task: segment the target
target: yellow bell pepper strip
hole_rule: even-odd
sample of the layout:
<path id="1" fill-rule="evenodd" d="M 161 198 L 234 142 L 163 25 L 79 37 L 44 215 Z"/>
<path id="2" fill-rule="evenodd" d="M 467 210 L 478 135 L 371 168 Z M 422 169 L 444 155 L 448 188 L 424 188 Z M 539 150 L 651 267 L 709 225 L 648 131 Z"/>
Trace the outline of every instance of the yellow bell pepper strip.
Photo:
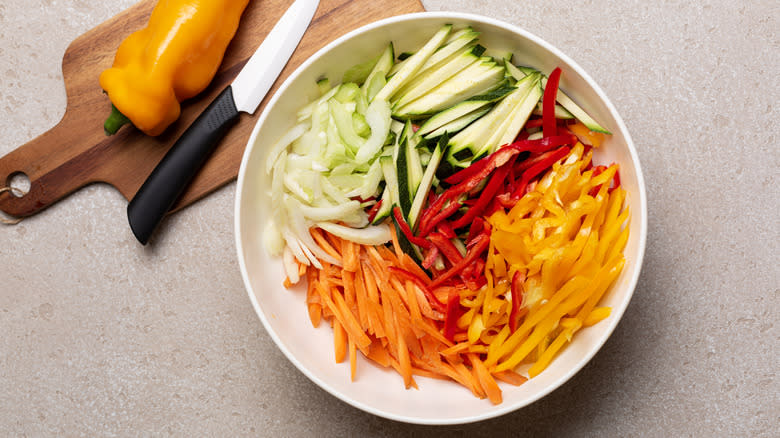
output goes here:
<path id="1" fill-rule="evenodd" d="M 238 27 L 241 15 L 250 0 L 168 0 L 157 3 L 146 27 L 129 35 L 119 46 L 112 67 L 102 72 L 99 79 L 101 87 L 108 95 L 113 105 L 112 112 L 104 126 L 107 134 L 112 134 L 129 120 L 140 130 L 149 136 L 158 136 L 180 116 L 180 101 L 196 96 L 210 84 L 222 61 L 224 54 Z"/>
<path id="2" fill-rule="evenodd" d="M 492 284 L 511 283 L 511 302 L 506 309 L 506 325 L 485 324 L 485 329 L 500 333 L 490 343 L 485 364 L 493 373 L 513 369 L 521 363 L 535 362 L 529 372 L 531 378 L 543 371 L 577 331 L 608 316 L 610 308 L 596 306 L 621 271 L 625 262 L 622 253 L 628 234 L 628 210 L 623 207 L 625 192 L 616 180 L 617 165 L 592 167 L 590 162 L 592 154 L 580 143 L 576 143 L 567 155 L 552 165 L 552 169 L 539 179 L 535 187 L 507 210 L 499 209 L 487 219 L 492 226 L 491 245 L 487 257 L 486 276 L 493 279 Z M 500 301 L 510 300 L 497 286 L 495 293 L 485 289 L 484 296 Z M 485 310 L 472 317 L 486 319 Z M 526 172 L 547 158 L 527 167 Z"/>
<path id="3" fill-rule="evenodd" d="M 578 138 L 583 144 L 598 148 L 601 146 L 604 140 L 605 134 L 600 132 L 592 131 L 581 122 L 577 121 L 577 122 L 566 126 L 566 128 Z"/>

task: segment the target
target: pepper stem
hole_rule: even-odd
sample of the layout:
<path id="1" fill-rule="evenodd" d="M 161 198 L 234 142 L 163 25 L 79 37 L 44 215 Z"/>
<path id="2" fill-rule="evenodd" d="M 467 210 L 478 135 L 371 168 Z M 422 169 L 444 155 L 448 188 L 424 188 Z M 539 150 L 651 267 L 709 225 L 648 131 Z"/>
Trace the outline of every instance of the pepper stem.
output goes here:
<path id="1" fill-rule="evenodd" d="M 129 119 L 123 114 L 112 104 L 112 109 L 111 113 L 105 121 L 104 124 L 104 130 L 106 135 L 113 135 L 125 124 L 129 122 Z"/>

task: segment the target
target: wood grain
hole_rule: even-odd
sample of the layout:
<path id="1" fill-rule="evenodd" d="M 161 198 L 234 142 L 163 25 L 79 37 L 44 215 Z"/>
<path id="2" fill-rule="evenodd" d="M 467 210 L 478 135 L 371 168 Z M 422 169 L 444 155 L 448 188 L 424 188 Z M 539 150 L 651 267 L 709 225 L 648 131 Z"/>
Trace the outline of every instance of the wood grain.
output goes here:
<path id="1" fill-rule="evenodd" d="M 156 1 L 144 0 L 79 37 L 70 44 L 63 57 L 62 69 L 67 97 L 66 111 L 60 122 L 53 128 L 0 159 L 0 183 L 7 185 L 14 174 L 22 172 L 30 179 L 30 191 L 20 198 L 9 192 L 0 193 L 0 210 L 11 216 L 23 217 L 35 214 L 85 185 L 96 182 L 105 182 L 115 187 L 129 201 L 168 149 L 211 100 L 231 81 L 290 4 L 291 0 L 253 0 L 245 10 L 238 32 L 229 46 L 220 69 L 208 89 L 197 97 L 183 103 L 181 117 L 159 137 L 149 137 L 132 127 L 123 127 L 116 135 L 108 137 L 103 133 L 102 123 L 110 111 L 110 102 L 99 87 L 98 75 L 111 65 L 117 46 L 130 33 L 145 26 Z M 295 52 L 254 116 L 242 113 L 239 123 L 226 137 L 177 203 L 173 211 L 183 208 L 236 178 L 244 148 L 257 117 L 278 86 L 306 59 L 330 41 L 362 25 L 387 17 L 424 10 L 419 0 L 398 0 L 386 2 L 371 0 L 321 0 L 317 13 Z"/>

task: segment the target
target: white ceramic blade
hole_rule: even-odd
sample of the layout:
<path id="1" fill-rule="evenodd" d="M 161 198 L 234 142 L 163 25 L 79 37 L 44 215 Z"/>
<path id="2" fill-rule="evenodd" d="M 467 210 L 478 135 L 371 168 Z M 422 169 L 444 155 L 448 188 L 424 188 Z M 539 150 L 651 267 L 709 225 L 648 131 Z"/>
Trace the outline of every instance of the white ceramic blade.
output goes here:
<path id="1" fill-rule="evenodd" d="M 320 0 L 295 0 L 264 40 L 231 84 L 233 95 L 237 110 L 253 114 L 286 64 L 309 25 L 318 6 Z"/>

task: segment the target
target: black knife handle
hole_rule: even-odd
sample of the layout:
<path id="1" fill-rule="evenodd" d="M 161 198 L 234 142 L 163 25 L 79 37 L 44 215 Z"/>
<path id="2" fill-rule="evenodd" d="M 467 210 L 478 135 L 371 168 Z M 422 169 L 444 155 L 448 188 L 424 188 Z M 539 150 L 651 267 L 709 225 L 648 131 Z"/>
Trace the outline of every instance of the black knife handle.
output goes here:
<path id="1" fill-rule="evenodd" d="M 182 135 L 161 160 L 129 203 L 127 209 L 128 218 L 132 231 L 139 242 L 145 245 L 159 223 L 186 188 L 226 133 L 238 120 L 239 113 L 234 102 L 232 90 L 229 85 L 205 110 Z"/>

